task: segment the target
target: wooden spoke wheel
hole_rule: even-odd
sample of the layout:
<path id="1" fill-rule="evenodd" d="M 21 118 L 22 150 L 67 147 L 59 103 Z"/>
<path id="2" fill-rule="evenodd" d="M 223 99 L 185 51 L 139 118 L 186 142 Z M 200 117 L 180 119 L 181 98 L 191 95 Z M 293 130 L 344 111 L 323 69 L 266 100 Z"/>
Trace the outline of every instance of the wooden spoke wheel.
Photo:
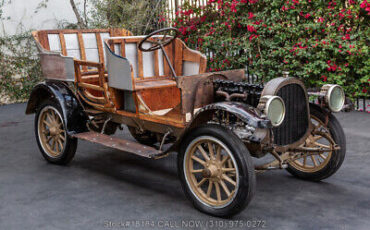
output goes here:
<path id="1" fill-rule="evenodd" d="M 38 124 L 38 133 L 42 148 L 43 148 L 47 155 L 51 157 L 57 157 L 61 155 L 65 147 L 66 141 L 66 133 L 64 129 L 64 126 L 62 118 L 60 114 L 54 107 L 50 106 L 45 106 L 42 110 L 39 117 Z"/>
<path id="2" fill-rule="evenodd" d="M 209 136 L 202 136 L 194 140 L 189 146 L 185 156 L 184 167 L 187 182 L 191 188 L 192 191 L 197 198 L 206 205 L 208 205 L 219 208 L 223 207 L 232 201 L 238 188 L 239 182 L 239 177 L 237 165 L 233 156 L 228 148 L 218 140 Z"/>
<path id="3" fill-rule="evenodd" d="M 314 181 L 320 181 L 334 174 L 340 167 L 344 159 L 346 151 L 346 142 L 344 133 L 342 128 L 335 116 L 322 110 L 320 107 L 310 104 L 310 111 L 311 121 L 314 126 L 314 128 L 311 134 L 302 145 L 302 147 L 306 147 L 312 151 L 305 152 L 302 158 L 297 159 L 288 163 L 287 171 L 299 178 Z"/>
<path id="4" fill-rule="evenodd" d="M 61 109 L 59 103 L 55 102 L 51 100 L 45 100 L 40 106 L 37 112 L 35 119 L 35 132 L 37 143 L 42 154 L 45 159 L 49 162 L 57 164 L 66 164 L 70 162 L 73 158 L 75 154 L 77 146 L 77 139 L 70 137 L 67 132 L 65 122 L 62 115 L 63 114 Z"/>
<path id="5" fill-rule="evenodd" d="M 290 163 L 291 166 L 301 171 L 310 173 L 318 171 L 325 167 L 328 163 L 333 153 L 333 149 L 335 148 L 336 144 L 333 139 L 328 129 L 327 129 L 322 121 L 313 115 L 311 115 L 311 119 L 314 126 L 315 126 L 314 130 L 302 146 L 307 147 L 320 150 L 311 154 L 306 155 L 302 158 L 296 160 Z"/>
<path id="6" fill-rule="evenodd" d="M 192 202 L 196 208 L 211 215 L 224 217 L 233 215 L 244 209 L 250 201 L 254 193 L 255 187 L 255 178 L 254 167 L 251 158 L 247 149 L 241 140 L 231 131 L 219 125 L 206 124 L 194 129 L 182 142 L 178 158 L 178 171 L 185 193 Z"/>

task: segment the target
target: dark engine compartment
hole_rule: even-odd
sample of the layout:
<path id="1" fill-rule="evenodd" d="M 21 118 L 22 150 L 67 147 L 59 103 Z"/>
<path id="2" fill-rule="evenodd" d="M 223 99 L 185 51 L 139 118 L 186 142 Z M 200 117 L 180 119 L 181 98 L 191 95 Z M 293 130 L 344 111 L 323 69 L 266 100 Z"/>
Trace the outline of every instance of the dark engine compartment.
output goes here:
<path id="1" fill-rule="evenodd" d="M 216 91 L 222 92 L 226 92 L 229 96 L 237 94 L 241 95 L 243 94 L 246 96 L 242 97 L 243 96 L 235 97 L 231 97 L 230 101 L 237 101 L 245 103 L 250 105 L 256 108 L 258 104 L 260 99 L 262 90 L 263 90 L 264 86 L 261 82 L 261 84 L 253 84 L 246 82 L 238 82 L 227 80 L 223 80 L 217 79 L 213 81 L 214 87 L 215 97 L 215 101 L 217 102 L 221 101 L 225 101 L 225 96 L 219 95 L 221 94 Z"/>
<path id="2" fill-rule="evenodd" d="M 278 127 L 273 128 L 274 138 L 274 143 L 282 146 L 294 143 L 304 136 L 309 126 L 309 118 L 308 99 L 307 99 L 304 86 L 297 81 L 291 78 L 287 78 L 283 80 L 282 79 L 280 84 L 285 84 L 277 90 L 276 95 L 282 98 L 285 104 L 286 111 L 283 123 Z M 264 85 L 262 84 L 251 84 L 247 82 L 238 82 L 227 80 L 220 80 L 218 79 L 213 81 L 214 85 L 214 89 L 215 101 L 219 102 L 222 101 L 236 101 L 248 104 L 256 108 L 259 102 Z M 284 81 L 289 81 L 286 85 Z"/>

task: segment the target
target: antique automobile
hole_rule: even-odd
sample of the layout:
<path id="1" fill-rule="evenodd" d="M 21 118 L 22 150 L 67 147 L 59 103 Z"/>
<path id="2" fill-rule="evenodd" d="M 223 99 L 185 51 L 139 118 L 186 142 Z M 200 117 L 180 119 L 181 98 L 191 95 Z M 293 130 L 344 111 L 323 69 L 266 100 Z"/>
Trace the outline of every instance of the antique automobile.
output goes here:
<path id="1" fill-rule="evenodd" d="M 172 152 L 178 152 L 178 174 L 185 193 L 198 210 L 216 216 L 231 216 L 243 210 L 251 200 L 256 186 L 255 173 L 272 169 L 285 169 L 298 178 L 315 181 L 323 180 L 336 172 L 343 162 L 346 150 L 345 136 L 340 124 L 331 113 L 340 111 L 344 103 L 344 92 L 339 85 L 324 85 L 319 92 L 308 92 L 301 80 L 291 77 L 278 77 L 264 84 L 253 84 L 248 81 L 244 69 L 206 73 L 206 57 L 200 52 L 190 49 L 178 38 L 179 32 L 173 28 L 165 28 L 144 36 L 133 36 L 129 31 L 121 29 L 67 30 L 46 30 L 33 32 L 39 52 L 42 69 L 45 80 L 32 90 L 25 114 L 35 113 L 35 136 L 41 153 L 47 161 L 56 164 L 68 164 L 75 155 L 78 139 L 89 141 L 143 157 L 157 159 L 165 157 Z M 123 139 L 113 135 L 117 129 L 122 129 L 125 124 L 136 141 Z M 270 160 L 256 165 L 251 158 L 261 158 L 265 156 Z M 311 94 L 318 98 L 319 103 L 313 104 L 308 101 Z"/>

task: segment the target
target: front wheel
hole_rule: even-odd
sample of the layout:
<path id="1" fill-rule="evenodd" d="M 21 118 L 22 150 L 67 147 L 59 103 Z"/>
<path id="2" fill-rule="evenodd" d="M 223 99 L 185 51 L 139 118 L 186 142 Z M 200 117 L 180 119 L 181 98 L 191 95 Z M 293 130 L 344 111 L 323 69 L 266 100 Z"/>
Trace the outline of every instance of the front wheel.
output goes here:
<path id="1" fill-rule="evenodd" d="M 38 146 L 43 156 L 48 162 L 56 164 L 66 164 L 70 162 L 74 156 L 76 151 L 77 145 L 77 139 L 70 137 L 67 133 L 62 114 L 63 114 L 60 105 L 56 102 L 51 100 L 47 100 L 41 104 L 36 114 L 35 121 L 35 133 Z"/>
<path id="2" fill-rule="evenodd" d="M 314 181 L 320 181 L 334 174 L 340 167 L 345 157 L 346 149 L 346 144 L 345 135 L 341 126 L 337 119 L 331 114 L 328 115 L 328 121 L 326 126 L 325 124 L 326 116 L 322 110 L 316 106 L 312 105 L 310 107 L 310 112 L 311 120 L 315 128 L 302 146 L 316 149 L 320 149 L 320 151 L 312 153 L 289 163 L 288 166 L 287 171 L 299 178 Z"/>
<path id="3" fill-rule="evenodd" d="M 185 193 L 192 202 L 196 208 L 203 212 L 219 217 L 231 216 L 243 210 L 251 200 L 255 190 L 255 176 L 254 169 L 251 158 L 247 149 L 240 139 L 236 135 L 226 128 L 216 125 L 204 125 L 192 131 L 185 139 L 182 144 L 180 152 L 178 156 L 178 172 Z"/>

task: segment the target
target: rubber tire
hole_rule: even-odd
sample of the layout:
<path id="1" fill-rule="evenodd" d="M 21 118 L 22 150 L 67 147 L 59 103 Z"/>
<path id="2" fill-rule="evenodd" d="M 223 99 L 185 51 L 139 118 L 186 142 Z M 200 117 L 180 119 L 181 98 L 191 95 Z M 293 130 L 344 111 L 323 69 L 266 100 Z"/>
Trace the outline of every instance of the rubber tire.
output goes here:
<path id="1" fill-rule="evenodd" d="M 287 171 L 293 175 L 301 179 L 312 181 L 320 181 L 329 177 L 335 173 L 339 169 L 343 162 L 345 157 L 346 149 L 346 140 L 344 132 L 339 122 L 334 115 L 330 113 L 328 119 L 328 128 L 331 135 L 335 143 L 339 145 L 341 149 L 336 151 L 332 153 L 331 158 L 326 166 L 320 170 L 316 172 L 310 173 L 301 171 L 296 169 L 289 165 L 288 166 Z M 325 114 L 320 107 L 314 105 L 310 105 L 310 113 L 325 123 Z"/>
<path id="2" fill-rule="evenodd" d="M 142 144 L 146 145 L 151 146 L 158 142 L 156 137 L 155 134 L 151 132 L 146 130 L 141 134 L 136 133 L 136 128 L 129 126 L 128 125 L 128 129 L 130 133 L 135 139 L 137 141 Z"/>
<path id="3" fill-rule="evenodd" d="M 77 140 L 78 139 L 70 137 L 67 133 L 66 144 L 63 153 L 59 155 L 61 156 L 56 157 L 52 157 L 47 154 L 43 149 L 40 142 L 38 135 L 38 122 L 40 115 L 40 113 L 44 107 L 48 106 L 52 106 L 57 110 L 59 111 L 63 118 L 63 113 L 61 107 L 59 103 L 54 101 L 55 100 L 44 100 L 40 105 L 36 113 L 34 126 L 35 124 L 35 135 L 38 146 L 45 160 L 51 163 L 61 165 L 65 165 L 69 163 L 73 158 L 75 154 L 77 147 Z M 63 124 L 65 123 L 63 120 Z"/>
<path id="4" fill-rule="evenodd" d="M 250 202 L 255 192 L 256 184 L 256 178 L 254 170 L 254 166 L 249 152 L 241 140 L 231 131 L 219 125 L 207 124 L 199 127 L 191 131 L 191 133 L 187 135 L 181 144 L 178 156 L 178 174 L 185 194 L 195 207 L 202 212 L 219 217 L 230 217 L 242 211 Z M 183 167 L 185 152 L 188 145 L 196 138 L 203 135 L 211 136 L 223 142 L 231 151 L 238 165 L 239 173 L 239 189 L 233 201 L 227 206 L 219 209 L 210 207 L 203 204 L 194 196 L 187 184 L 184 173 L 184 167 Z"/>

